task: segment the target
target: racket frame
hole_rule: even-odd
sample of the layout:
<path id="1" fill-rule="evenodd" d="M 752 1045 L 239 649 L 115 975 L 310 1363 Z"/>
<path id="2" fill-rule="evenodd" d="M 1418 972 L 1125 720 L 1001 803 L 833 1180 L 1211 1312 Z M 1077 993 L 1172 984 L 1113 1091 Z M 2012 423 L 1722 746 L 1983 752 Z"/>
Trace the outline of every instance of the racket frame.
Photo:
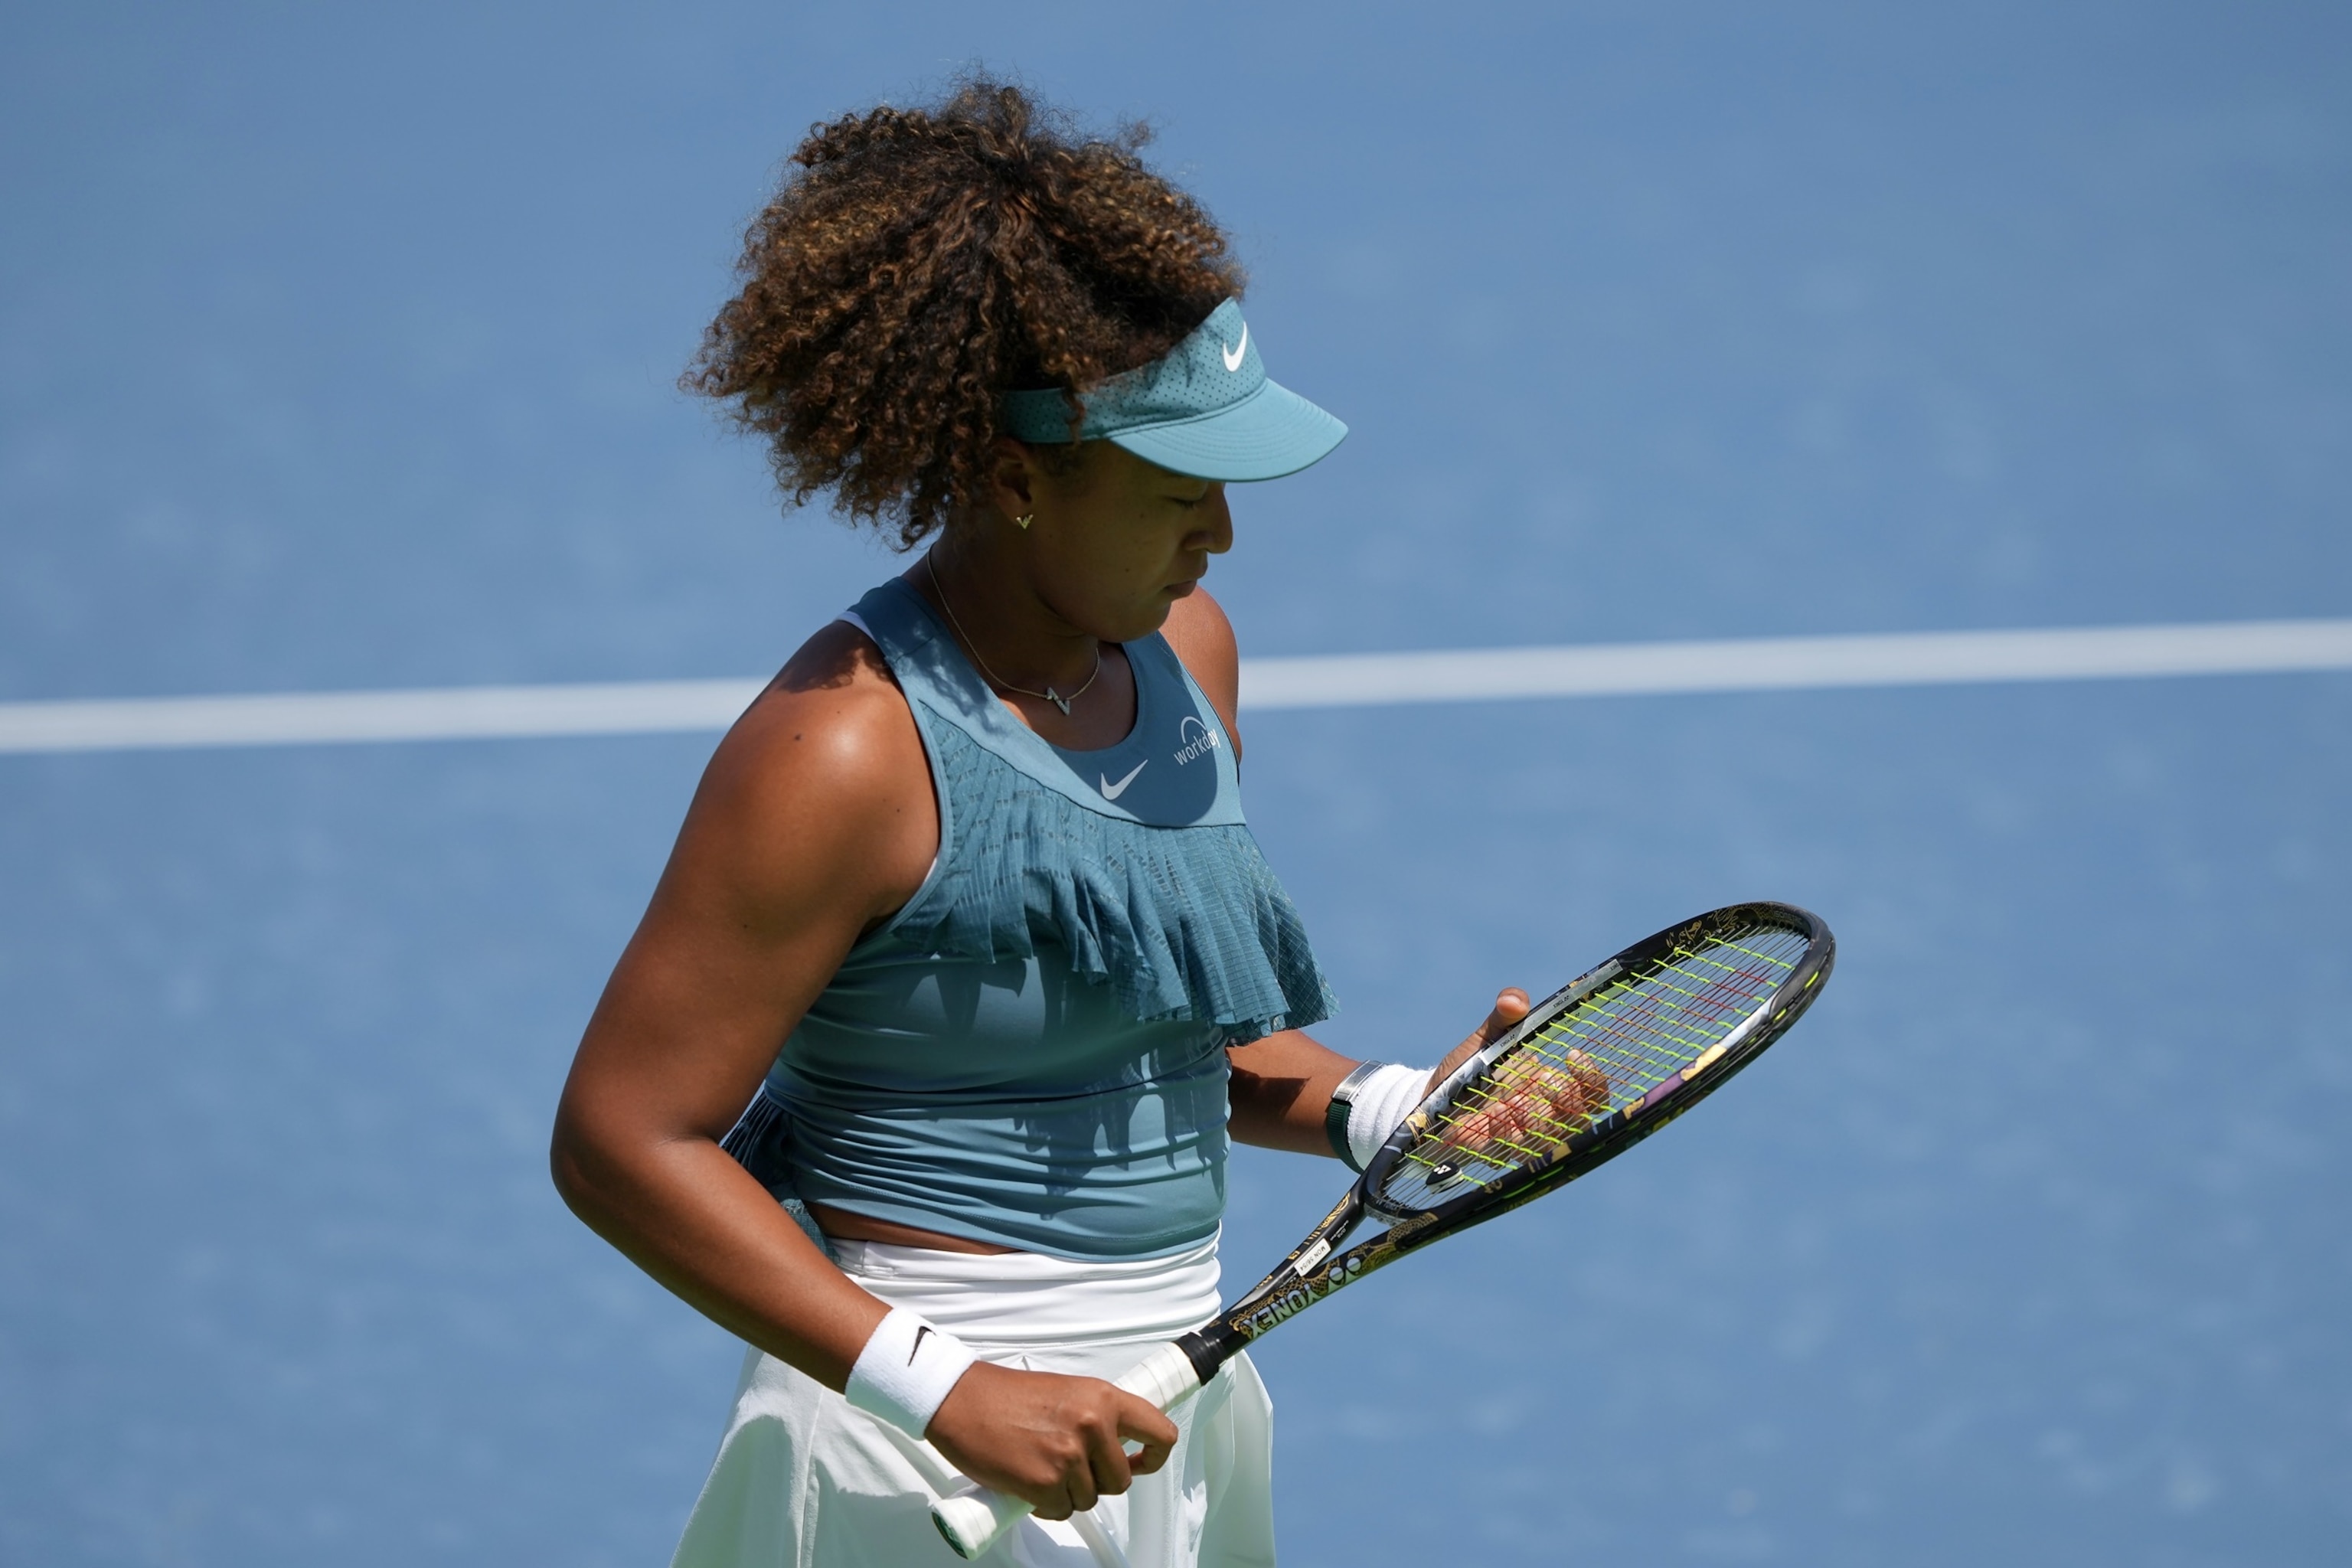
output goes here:
<path id="1" fill-rule="evenodd" d="M 1633 943 L 1557 990 L 1504 1035 L 1457 1067 L 1387 1139 L 1349 1192 L 1282 1262 L 1208 1325 L 1178 1340 L 1204 1384 L 1234 1352 L 1316 1302 L 1429 1243 L 1493 1219 L 1578 1178 L 1661 1130 L 1722 1086 L 1790 1027 L 1811 1004 L 1834 964 L 1835 941 L 1825 922 L 1797 905 L 1759 900 L 1713 910 Z M 1514 1170 L 1429 1207 L 1399 1210 L 1381 1206 L 1373 1196 L 1408 1148 L 1452 1107 L 1454 1097 L 1528 1037 L 1619 977 L 1725 928 L 1767 924 L 1804 934 L 1806 949 L 1768 999 L 1695 1065 L 1667 1079 L 1633 1106 L 1614 1106 L 1565 1140 L 1569 1152 L 1539 1168 Z M 1387 1226 L 1381 1234 L 1341 1251 L 1348 1234 L 1368 1217 Z"/>

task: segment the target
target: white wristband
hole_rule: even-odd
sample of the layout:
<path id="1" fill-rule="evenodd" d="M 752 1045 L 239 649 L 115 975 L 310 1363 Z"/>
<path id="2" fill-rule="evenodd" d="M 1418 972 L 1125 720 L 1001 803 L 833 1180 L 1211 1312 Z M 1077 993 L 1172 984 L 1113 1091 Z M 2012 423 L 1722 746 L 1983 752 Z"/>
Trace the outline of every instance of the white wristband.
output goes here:
<path id="1" fill-rule="evenodd" d="M 1360 1171 L 1404 1120 L 1426 1097 L 1432 1068 L 1389 1065 L 1376 1069 L 1355 1089 L 1345 1131 L 1355 1167 Z"/>
<path id="2" fill-rule="evenodd" d="M 977 1358 L 962 1342 L 904 1308 L 893 1308 L 873 1332 L 850 1372 L 845 1394 L 850 1405 L 876 1415 L 919 1439 L 952 1388 Z"/>

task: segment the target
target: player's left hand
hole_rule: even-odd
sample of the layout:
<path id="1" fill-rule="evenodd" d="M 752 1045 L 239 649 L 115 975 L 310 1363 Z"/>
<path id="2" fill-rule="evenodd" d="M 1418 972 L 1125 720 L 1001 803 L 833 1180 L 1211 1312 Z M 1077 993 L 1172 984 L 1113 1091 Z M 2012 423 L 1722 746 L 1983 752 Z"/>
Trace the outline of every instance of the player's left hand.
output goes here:
<path id="1" fill-rule="evenodd" d="M 1532 1005 L 1526 991 L 1509 986 L 1498 993 L 1486 1021 L 1450 1052 L 1433 1071 L 1424 1093 L 1433 1091 L 1462 1063 L 1508 1031 L 1528 1014 Z"/>

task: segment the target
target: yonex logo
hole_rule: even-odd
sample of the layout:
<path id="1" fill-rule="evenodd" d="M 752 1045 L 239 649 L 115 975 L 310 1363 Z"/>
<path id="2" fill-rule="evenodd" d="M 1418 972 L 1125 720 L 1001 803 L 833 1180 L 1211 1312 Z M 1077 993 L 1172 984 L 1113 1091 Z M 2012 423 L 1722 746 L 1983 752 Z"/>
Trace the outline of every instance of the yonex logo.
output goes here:
<path id="1" fill-rule="evenodd" d="M 1180 748 L 1174 754 L 1174 761 L 1181 766 L 1195 760 L 1204 752 L 1218 748 L 1218 736 L 1196 716 L 1188 714 L 1180 722 Z"/>
<path id="2" fill-rule="evenodd" d="M 1221 348 L 1225 367 L 1229 373 L 1238 373 L 1244 359 L 1248 341 L 1248 328 L 1245 321 L 1240 342 L 1233 348 Z"/>
<path id="3" fill-rule="evenodd" d="M 1307 1306 L 1354 1281 L 1365 1269 L 1364 1260 L 1360 1257 L 1348 1258 L 1343 1265 L 1335 1264 L 1328 1276 L 1318 1279 L 1309 1279 L 1269 1302 L 1239 1325 L 1247 1336 L 1254 1338 L 1291 1317 Z"/>

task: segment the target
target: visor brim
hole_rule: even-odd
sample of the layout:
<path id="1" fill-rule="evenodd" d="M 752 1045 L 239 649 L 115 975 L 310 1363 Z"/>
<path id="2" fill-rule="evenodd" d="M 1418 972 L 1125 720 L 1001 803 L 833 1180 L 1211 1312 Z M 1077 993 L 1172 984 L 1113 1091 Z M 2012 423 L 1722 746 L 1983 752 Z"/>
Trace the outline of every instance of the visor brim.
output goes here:
<path id="1" fill-rule="evenodd" d="M 1279 478 L 1303 470 L 1329 454 L 1348 434 L 1346 425 L 1321 408 L 1269 379 L 1243 402 L 1191 419 L 1113 432 L 1103 437 L 1153 464 L 1188 477 L 1227 482 L 1251 482 Z"/>

